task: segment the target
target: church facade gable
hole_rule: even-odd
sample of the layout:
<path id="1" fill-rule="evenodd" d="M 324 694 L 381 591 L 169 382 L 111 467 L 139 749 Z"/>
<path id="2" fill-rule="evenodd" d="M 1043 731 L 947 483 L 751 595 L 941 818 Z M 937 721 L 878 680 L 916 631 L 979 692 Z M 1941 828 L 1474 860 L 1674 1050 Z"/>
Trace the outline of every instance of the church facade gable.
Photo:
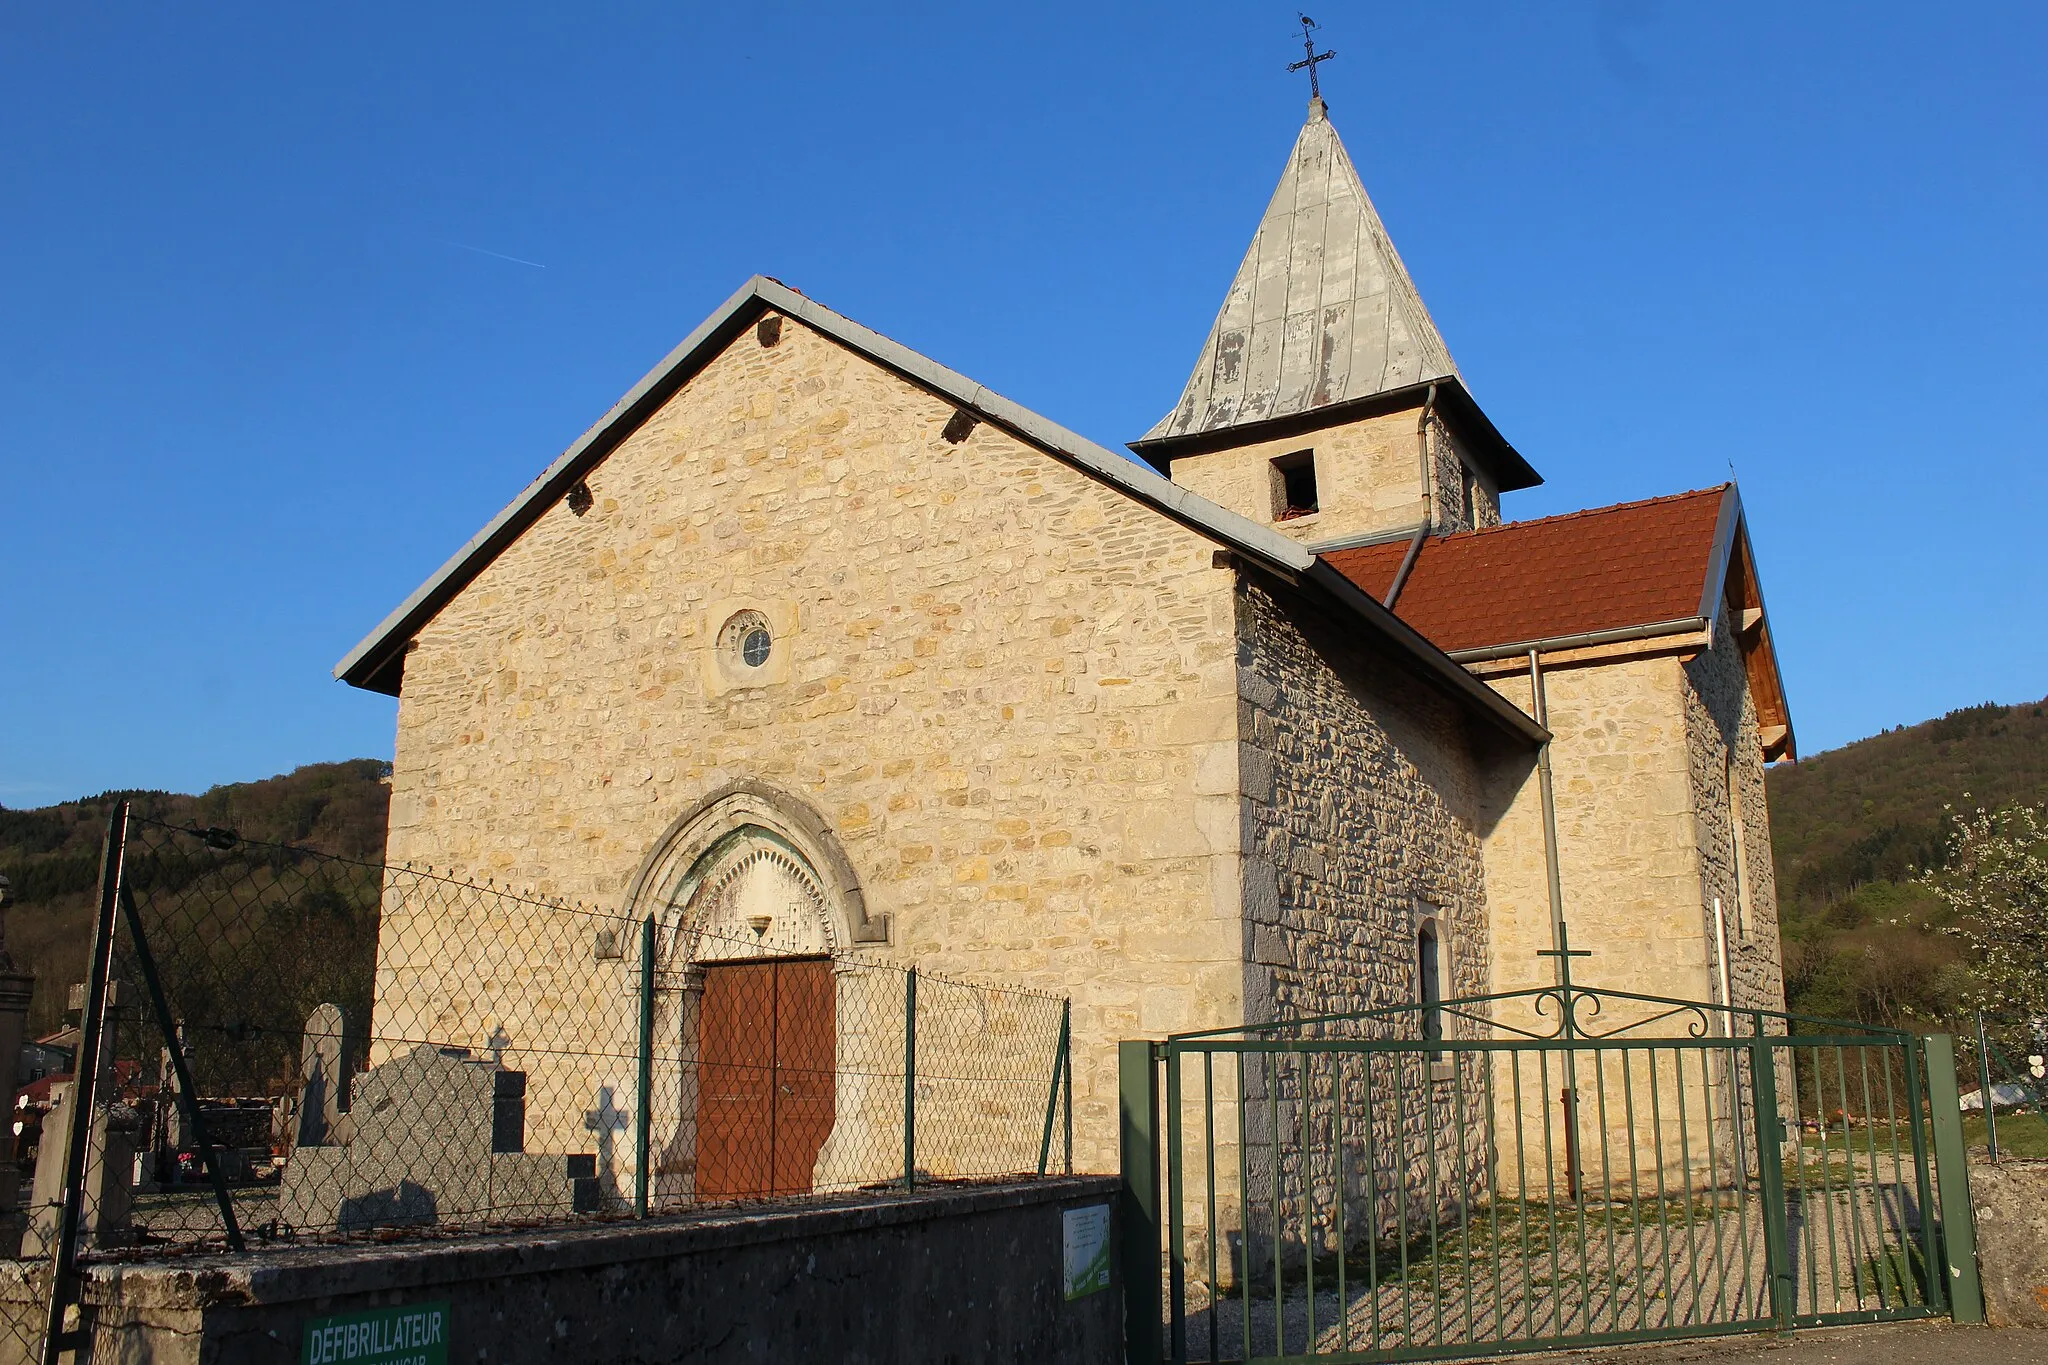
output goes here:
<path id="1" fill-rule="evenodd" d="M 854 951 L 1072 996 L 1078 1137 L 1086 1144 L 1115 1131 L 1114 1039 L 1238 1023 L 1288 1000 L 1406 1000 L 1414 988 L 1408 919 L 1419 903 L 1442 907 L 1462 986 L 1483 976 L 1484 910 L 1463 704 L 1376 648 L 1337 606 L 1271 579 L 1195 531 L 808 327 L 786 320 L 774 336 L 744 330 L 517 538 L 496 553 L 419 631 L 403 666 L 389 856 L 655 915 L 668 967 L 739 957 L 756 921 L 781 952 Z M 517 932 L 517 928 L 392 925 L 385 942 L 428 950 L 442 936 Z"/>
<path id="2" fill-rule="evenodd" d="M 1209 541 L 987 423 L 948 441 L 955 408 L 810 329 L 787 323 L 773 348 L 746 332 L 587 476 L 588 511 L 553 506 L 438 612 L 407 656 L 399 714 L 389 855 L 611 905 L 678 816 L 723 785 L 746 780 L 794 793 L 828 825 L 856 872 L 868 923 L 888 922 L 887 938 L 859 949 L 1074 995 L 1075 1037 L 1093 1045 L 1131 1033 L 1218 1025 L 1242 1019 L 1234 581 Z M 768 633 L 761 685 L 715 686 L 730 623 L 752 612 Z M 1107 1113 L 1115 1100 L 1112 1053 L 1086 1049 L 1076 1100 Z"/>

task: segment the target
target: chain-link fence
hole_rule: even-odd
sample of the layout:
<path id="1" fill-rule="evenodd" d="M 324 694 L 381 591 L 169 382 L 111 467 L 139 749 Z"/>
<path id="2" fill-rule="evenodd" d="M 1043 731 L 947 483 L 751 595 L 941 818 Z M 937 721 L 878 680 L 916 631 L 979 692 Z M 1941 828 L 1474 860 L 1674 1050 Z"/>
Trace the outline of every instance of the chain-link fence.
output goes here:
<path id="1" fill-rule="evenodd" d="M 94 990 L 82 993 L 81 1058 L 101 1057 L 87 1141 L 72 1143 L 63 1092 L 42 1124 L 23 1257 L 55 1259 L 58 1299 L 65 1297 L 65 1218 L 76 1218 L 73 1257 L 135 1256 L 357 1236 L 453 1235 L 485 1228 L 673 1213 L 704 1202 L 780 1198 L 1036 1173 L 1071 1167 L 1067 1002 L 1047 994 L 959 981 L 843 951 L 791 955 L 760 915 L 735 932 L 710 932 L 671 912 L 639 918 L 461 879 L 429 868 L 383 865 L 116 814 L 106 895 L 116 916 L 104 970 L 103 1034 L 93 1037 Z"/>
<path id="2" fill-rule="evenodd" d="M 1989 1160 L 2048 1158 L 2048 1018 L 1998 1017 L 1979 1010 L 1971 1021 L 1972 1027 L 1958 1031 L 1957 1043 L 1962 1076 L 1972 1090 L 1964 1095 L 1965 1130 L 1972 1147 L 1982 1146 Z"/>

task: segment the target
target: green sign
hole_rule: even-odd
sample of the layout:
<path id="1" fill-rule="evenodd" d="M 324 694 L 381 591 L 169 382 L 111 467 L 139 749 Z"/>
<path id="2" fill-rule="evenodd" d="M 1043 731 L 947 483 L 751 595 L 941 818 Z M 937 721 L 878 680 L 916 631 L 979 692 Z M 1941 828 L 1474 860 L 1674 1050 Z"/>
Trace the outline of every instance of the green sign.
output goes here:
<path id="1" fill-rule="evenodd" d="M 1110 1208 L 1105 1204 L 1062 1210 L 1063 1264 L 1066 1300 L 1071 1301 L 1108 1288 L 1110 1284 Z"/>
<path id="2" fill-rule="evenodd" d="M 301 1365 L 447 1365 L 449 1303 L 439 1302 L 367 1311 L 313 1321 L 307 1324 Z"/>

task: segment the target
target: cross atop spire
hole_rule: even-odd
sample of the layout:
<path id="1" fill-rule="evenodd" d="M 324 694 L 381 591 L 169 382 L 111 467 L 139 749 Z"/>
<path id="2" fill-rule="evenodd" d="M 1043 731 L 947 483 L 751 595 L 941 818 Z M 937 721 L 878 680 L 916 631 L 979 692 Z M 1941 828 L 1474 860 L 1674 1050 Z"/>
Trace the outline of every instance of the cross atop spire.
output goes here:
<path id="1" fill-rule="evenodd" d="M 1308 15 L 1297 14 L 1303 29 L 1305 60 L 1288 65 L 1289 72 L 1307 69 L 1311 80 L 1312 102 L 1321 103 L 1319 81 L 1316 65 L 1321 62 L 1332 59 L 1337 55 L 1334 51 L 1316 52 L 1312 34 L 1320 27 Z"/>

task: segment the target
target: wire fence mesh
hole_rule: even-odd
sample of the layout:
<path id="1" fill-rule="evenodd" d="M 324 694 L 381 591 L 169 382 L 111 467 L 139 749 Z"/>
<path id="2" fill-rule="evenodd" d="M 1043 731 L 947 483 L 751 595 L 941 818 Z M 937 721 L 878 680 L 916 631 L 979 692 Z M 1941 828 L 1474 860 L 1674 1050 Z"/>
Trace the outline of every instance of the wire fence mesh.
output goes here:
<path id="1" fill-rule="evenodd" d="M 1989 1160 L 2048 1158 L 2048 1019 L 2012 1015 L 2001 1017 L 1980 1011 L 1956 1036 L 1959 1067 L 1967 1089 L 1962 1099 L 1966 1133 L 1973 1149 L 1981 1145 Z"/>
<path id="2" fill-rule="evenodd" d="M 478 1229 L 676 1212 L 706 1202 L 806 1196 L 917 1182 L 1037 1174 L 1066 1162 L 1067 1145 L 1050 1143 L 1066 1040 L 1066 1002 L 1041 993 L 947 979 L 849 952 L 792 953 L 763 925 L 716 933 L 659 914 L 638 919 L 413 867 L 383 865 L 136 818 L 128 824 L 108 1001 L 108 1036 L 85 1184 L 80 1252 L 105 1257 L 370 1235 L 451 1235 Z M 63 1202 L 61 1160 L 40 1161 L 26 1255 L 46 1252 Z M 194 1104 L 177 1102 L 182 1059 Z"/>

